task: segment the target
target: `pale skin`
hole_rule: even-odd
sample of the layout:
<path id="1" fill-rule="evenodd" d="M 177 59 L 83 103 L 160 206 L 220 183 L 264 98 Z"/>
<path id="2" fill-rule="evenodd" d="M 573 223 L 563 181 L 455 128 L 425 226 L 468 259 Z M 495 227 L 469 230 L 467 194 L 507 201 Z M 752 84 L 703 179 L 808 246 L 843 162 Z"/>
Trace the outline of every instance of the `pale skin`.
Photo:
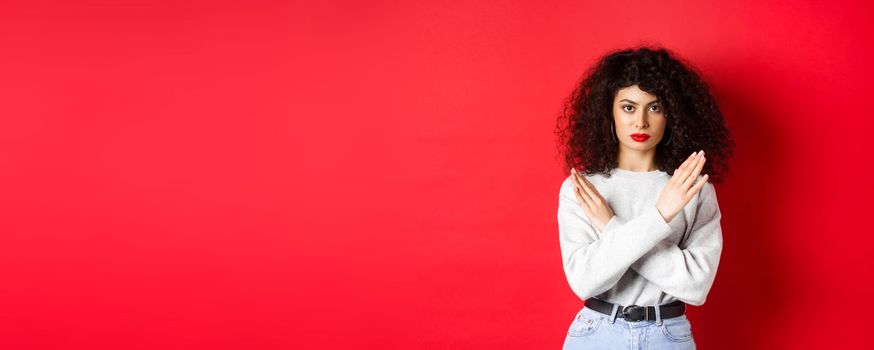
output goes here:
<path id="1" fill-rule="evenodd" d="M 635 85 L 618 90 L 614 98 L 613 116 L 617 139 L 619 142 L 618 167 L 625 170 L 643 172 L 658 170 L 654 161 L 656 147 L 662 139 L 667 122 L 656 96 L 641 90 Z M 709 178 L 706 173 L 699 182 L 695 182 L 706 160 L 703 150 L 691 154 L 676 170 L 660 194 L 656 204 L 658 210 L 667 223 L 671 222 L 700 190 Z M 582 208 L 600 233 L 615 214 L 601 195 L 585 176 L 571 169 L 575 195 Z M 644 133 L 651 137 L 642 143 L 631 138 L 631 134 Z"/>

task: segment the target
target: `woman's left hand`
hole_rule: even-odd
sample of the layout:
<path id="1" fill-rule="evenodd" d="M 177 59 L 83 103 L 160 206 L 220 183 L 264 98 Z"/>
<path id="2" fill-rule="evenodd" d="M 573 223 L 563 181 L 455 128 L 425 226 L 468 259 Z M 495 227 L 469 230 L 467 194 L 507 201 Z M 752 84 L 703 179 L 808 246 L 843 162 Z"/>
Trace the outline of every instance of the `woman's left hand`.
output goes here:
<path id="1" fill-rule="evenodd" d="M 613 218 L 614 214 L 612 210 L 607 203 L 594 186 L 589 182 L 587 178 L 572 168 L 571 170 L 574 187 L 574 192 L 580 205 L 597 230 L 602 233 L 607 223 Z"/>

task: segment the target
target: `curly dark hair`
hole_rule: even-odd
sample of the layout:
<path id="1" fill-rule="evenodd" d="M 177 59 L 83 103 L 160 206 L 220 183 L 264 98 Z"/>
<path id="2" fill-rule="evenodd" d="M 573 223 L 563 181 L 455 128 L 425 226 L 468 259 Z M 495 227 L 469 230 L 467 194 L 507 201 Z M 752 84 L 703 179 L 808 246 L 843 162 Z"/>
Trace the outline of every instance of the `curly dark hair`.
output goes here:
<path id="1" fill-rule="evenodd" d="M 734 145 L 716 100 L 693 66 L 678 58 L 673 52 L 663 48 L 640 47 L 636 49 L 613 50 L 601 57 L 597 63 L 589 69 L 565 101 L 563 109 L 559 116 L 555 133 L 559 136 L 558 144 L 568 171 L 573 167 L 585 174 L 602 173 L 609 177 L 612 169 L 618 166 L 618 145 L 613 140 L 613 99 L 619 89 L 635 85 L 658 98 L 667 119 L 664 136 L 656 148 L 655 162 L 659 169 L 671 175 L 692 153 L 704 149 L 707 159 L 700 175 L 709 174 L 708 181 L 719 183 L 723 181 L 723 173 L 728 171 L 727 159 L 731 156 Z"/>

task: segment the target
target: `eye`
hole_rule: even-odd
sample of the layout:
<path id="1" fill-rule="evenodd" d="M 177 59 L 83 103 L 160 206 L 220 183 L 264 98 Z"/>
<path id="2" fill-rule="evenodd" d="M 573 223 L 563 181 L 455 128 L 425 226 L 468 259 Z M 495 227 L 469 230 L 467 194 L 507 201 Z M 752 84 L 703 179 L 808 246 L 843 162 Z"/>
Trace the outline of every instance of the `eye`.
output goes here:
<path id="1" fill-rule="evenodd" d="M 654 105 L 650 108 L 655 108 L 654 112 L 655 111 L 657 112 L 660 111 L 660 107 L 658 105 Z"/>
<path id="2" fill-rule="evenodd" d="M 631 112 L 633 110 L 627 110 L 625 109 L 626 107 L 634 109 L 633 108 L 633 106 L 629 105 L 625 105 L 621 107 L 623 108 L 623 110 L 627 112 Z"/>

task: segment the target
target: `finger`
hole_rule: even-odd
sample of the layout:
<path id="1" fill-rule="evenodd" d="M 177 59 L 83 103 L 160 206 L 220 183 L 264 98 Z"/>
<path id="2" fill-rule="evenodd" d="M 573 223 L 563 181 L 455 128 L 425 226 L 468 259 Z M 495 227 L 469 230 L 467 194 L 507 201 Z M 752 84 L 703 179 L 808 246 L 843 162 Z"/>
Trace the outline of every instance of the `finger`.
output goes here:
<path id="1" fill-rule="evenodd" d="M 709 178 L 709 174 L 705 174 L 700 181 L 693 186 L 687 194 L 687 198 L 691 198 L 693 196 L 702 188 Z"/>
<path id="2" fill-rule="evenodd" d="M 574 187 L 574 192 L 580 206 L 584 209 L 588 209 L 590 206 L 587 201 L 583 196 L 579 187 L 575 186 Z"/>
<path id="3" fill-rule="evenodd" d="M 572 183 L 574 184 L 575 190 L 579 192 L 583 200 L 582 204 L 589 206 L 592 205 L 588 202 L 592 200 L 588 195 L 583 189 L 583 185 L 580 182 L 579 177 L 579 173 L 573 170 L 572 177 Z"/>
<path id="4" fill-rule="evenodd" d="M 682 176 L 684 172 L 683 172 L 686 168 L 690 161 L 694 159 L 698 152 L 693 152 L 681 165 L 676 168 L 671 179 L 675 181 L 679 180 L 684 179 L 686 178 Z"/>
<path id="5" fill-rule="evenodd" d="M 684 161 L 682 165 L 684 165 L 690 162 L 699 152 L 697 151 L 695 152 L 694 152 Z"/>
<path id="6" fill-rule="evenodd" d="M 683 183 L 683 188 L 689 188 L 697 180 L 700 173 L 706 161 L 705 157 L 701 156 L 700 159 L 687 178 Z"/>
<path id="7" fill-rule="evenodd" d="M 592 186 L 591 184 L 586 177 L 581 174 L 577 173 L 576 174 L 578 183 L 581 185 L 581 189 L 585 191 L 591 198 L 595 197 L 592 192 Z"/>
<path id="8" fill-rule="evenodd" d="M 578 186 L 575 178 L 572 173 L 571 178 L 574 194 L 577 198 L 581 205 L 585 202 L 584 201 L 578 191 Z"/>
<path id="9" fill-rule="evenodd" d="M 695 162 L 699 159 L 700 153 L 700 151 L 697 151 L 693 153 L 692 157 L 686 160 L 681 166 L 681 174 L 687 174 L 690 167 L 694 166 Z"/>
<path id="10" fill-rule="evenodd" d="M 703 157 L 703 152 L 697 152 L 697 154 L 688 162 L 683 165 L 680 171 L 680 175 L 678 179 L 681 184 L 686 188 L 688 188 L 688 184 L 689 178 L 695 168 Z"/>
<path id="11" fill-rule="evenodd" d="M 588 196 L 588 198 L 593 202 L 590 204 L 594 204 L 594 199 L 602 199 L 596 188 L 594 186 L 586 177 L 581 174 L 577 173 L 578 177 L 578 181 L 582 186 L 582 188 Z"/>
<path id="12" fill-rule="evenodd" d="M 579 186 L 574 186 L 574 190 L 579 202 L 580 202 L 580 206 L 583 210 L 586 216 L 591 216 L 592 205 L 593 205 L 590 199 L 586 196 L 584 192 Z"/>
<path id="13" fill-rule="evenodd" d="M 578 189 L 576 185 L 574 185 L 573 188 L 574 195 L 576 198 L 578 202 L 581 206 L 584 205 L 584 201 L 580 194 L 579 195 Z"/>

